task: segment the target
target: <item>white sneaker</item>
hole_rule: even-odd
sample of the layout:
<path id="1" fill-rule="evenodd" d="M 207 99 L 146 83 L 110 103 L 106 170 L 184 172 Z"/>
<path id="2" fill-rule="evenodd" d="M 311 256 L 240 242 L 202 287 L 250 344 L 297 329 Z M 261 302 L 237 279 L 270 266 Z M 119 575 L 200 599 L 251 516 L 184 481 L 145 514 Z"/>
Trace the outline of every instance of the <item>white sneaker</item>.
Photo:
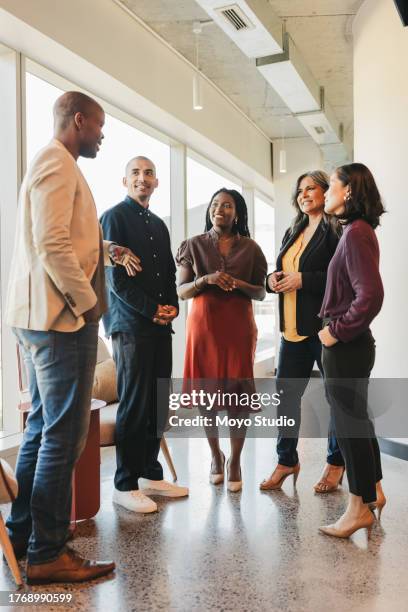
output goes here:
<path id="1" fill-rule="evenodd" d="M 151 480 L 143 478 L 139 478 L 138 483 L 140 488 L 145 494 L 150 495 L 157 495 L 167 497 L 184 497 L 189 495 L 189 489 L 185 487 L 169 482 L 165 480 Z"/>
<path id="2" fill-rule="evenodd" d="M 114 489 L 113 498 L 113 502 L 131 511 L 138 513 L 149 513 L 157 511 L 157 504 L 139 490 L 121 491 Z"/>

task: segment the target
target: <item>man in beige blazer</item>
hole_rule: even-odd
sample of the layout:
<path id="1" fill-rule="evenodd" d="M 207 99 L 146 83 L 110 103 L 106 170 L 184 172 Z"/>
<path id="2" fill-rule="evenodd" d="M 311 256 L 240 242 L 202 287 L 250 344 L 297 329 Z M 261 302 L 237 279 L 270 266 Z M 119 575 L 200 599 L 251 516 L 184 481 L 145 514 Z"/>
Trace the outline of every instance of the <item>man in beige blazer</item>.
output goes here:
<path id="1" fill-rule="evenodd" d="M 59 581 L 75 581 L 88 580 L 111 572 L 115 566 L 113 562 L 97 562 L 84 559 L 66 545 L 69 532 L 72 472 L 86 441 L 89 423 L 91 392 L 95 367 L 99 318 L 106 309 L 104 266 L 111 261 L 124 265 L 129 275 L 134 275 L 140 268 L 140 261 L 132 252 L 113 243 L 103 241 L 92 194 L 76 162 L 79 156 L 95 158 L 103 140 L 104 111 L 95 100 L 79 92 L 66 92 L 56 102 L 54 108 L 54 139 L 36 155 L 27 172 L 21 188 L 14 255 L 9 285 L 6 321 L 12 326 L 22 350 L 28 373 L 32 404 L 18 457 L 16 470 L 19 492 L 6 524 L 17 556 L 23 556 L 27 550 L 27 581 L 32 584 Z"/>

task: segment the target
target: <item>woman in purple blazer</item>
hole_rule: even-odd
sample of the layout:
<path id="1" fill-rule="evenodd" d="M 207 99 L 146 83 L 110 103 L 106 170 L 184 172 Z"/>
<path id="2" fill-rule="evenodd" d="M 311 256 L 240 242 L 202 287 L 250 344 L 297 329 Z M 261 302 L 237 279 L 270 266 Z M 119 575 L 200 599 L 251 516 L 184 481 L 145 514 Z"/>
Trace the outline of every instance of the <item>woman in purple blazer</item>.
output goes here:
<path id="1" fill-rule="evenodd" d="M 323 347 L 323 367 L 325 374 L 325 382 L 339 445 L 345 461 L 350 493 L 347 509 L 335 524 L 319 528 L 322 533 L 337 537 L 348 537 L 360 528 L 367 528 L 369 534 L 375 519 L 372 511 L 377 507 L 379 516 L 386 501 L 381 486 L 382 473 L 379 446 L 367 409 L 368 380 L 375 360 L 375 343 L 369 327 L 372 321 L 379 312 L 383 301 L 383 287 L 379 271 L 379 245 L 374 231 L 384 210 L 380 195 L 370 170 L 362 164 L 354 163 L 337 168 L 331 177 L 326 197 L 325 212 L 334 215 L 345 228 L 328 270 L 327 284 L 320 315 L 328 323 L 319 334 Z"/>

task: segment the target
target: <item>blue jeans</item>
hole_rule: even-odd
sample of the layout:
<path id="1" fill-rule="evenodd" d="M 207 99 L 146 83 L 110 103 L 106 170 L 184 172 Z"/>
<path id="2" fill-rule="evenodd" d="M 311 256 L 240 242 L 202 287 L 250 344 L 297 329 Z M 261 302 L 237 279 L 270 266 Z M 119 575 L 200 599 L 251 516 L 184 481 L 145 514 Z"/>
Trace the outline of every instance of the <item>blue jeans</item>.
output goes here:
<path id="1" fill-rule="evenodd" d="M 311 336 L 300 342 L 291 342 L 282 337 L 276 379 L 277 388 L 285 391 L 282 395 L 278 413 L 294 419 L 296 423 L 296 428 L 291 428 L 287 431 L 283 428 L 279 429 L 277 444 L 278 459 L 280 464 L 291 467 L 295 466 L 299 462 L 297 450 L 298 435 L 301 418 L 301 400 L 310 378 L 315 361 L 323 376 L 321 356 L 323 351 L 319 336 Z M 328 436 L 327 463 L 338 466 L 345 465 L 335 434 L 332 419 Z"/>
<path id="2" fill-rule="evenodd" d="M 97 323 L 89 323 L 76 332 L 65 333 L 53 331 L 36 331 L 17 328 L 13 330 L 21 347 L 28 374 L 32 404 L 18 456 L 16 469 L 19 491 L 6 524 L 12 541 L 28 543 L 27 559 L 30 564 L 39 564 L 49 562 L 57 558 L 64 549 L 68 534 L 71 511 L 73 469 L 85 445 L 89 426 L 91 394 L 96 360 L 98 328 Z"/>

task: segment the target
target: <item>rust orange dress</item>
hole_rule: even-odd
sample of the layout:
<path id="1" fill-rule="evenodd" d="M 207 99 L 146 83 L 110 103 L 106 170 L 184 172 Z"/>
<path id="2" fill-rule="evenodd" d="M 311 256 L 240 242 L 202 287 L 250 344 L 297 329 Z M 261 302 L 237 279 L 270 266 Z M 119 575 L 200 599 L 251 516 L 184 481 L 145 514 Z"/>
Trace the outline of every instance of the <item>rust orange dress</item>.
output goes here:
<path id="1" fill-rule="evenodd" d="M 239 391 L 254 392 L 253 369 L 257 337 L 257 330 L 254 318 L 251 299 L 238 290 L 226 292 L 214 285 L 207 287 L 193 299 L 191 308 L 187 321 L 187 337 L 184 368 L 184 390 L 202 388 L 214 390 L 215 386 L 225 392 Z M 234 277 L 255 285 L 264 285 L 267 271 L 267 262 L 258 244 L 249 238 L 237 235 L 227 256 L 223 257 L 218 248 L 218 234 L 212 229 L 208 232 L 184 241 L 179 249 L 176 259 L 178 265 L 189 268 L 192 280 L 217 271 L 223 271 Z"/>

